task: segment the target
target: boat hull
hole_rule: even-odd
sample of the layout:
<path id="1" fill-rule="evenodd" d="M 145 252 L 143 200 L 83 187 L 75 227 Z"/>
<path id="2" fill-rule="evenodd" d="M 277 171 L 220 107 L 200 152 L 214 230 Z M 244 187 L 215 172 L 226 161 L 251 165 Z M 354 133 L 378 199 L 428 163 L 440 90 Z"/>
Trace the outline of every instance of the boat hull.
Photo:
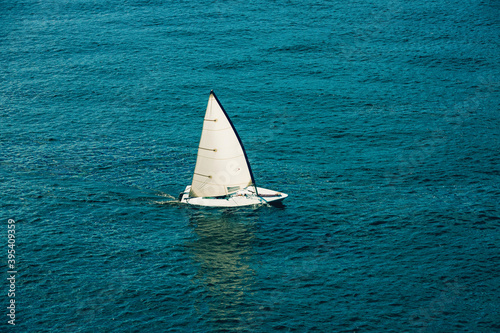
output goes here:
<path id="1" fill-rule="evenodd" d="M 256 195 L 254 186 L 250 186 L 228 196 L 221 198 L 190 197 L 189 194 L 191 187 L 189 184 L 179 197 L 179 201 L 182 203 L 198 206 L 211 207 L 236 207 L 258 205 L 268 204 L 273 205 L 281 205 L 283 200 L 288 196 L 287 194 L 263 188 L 257 187 L 257 191 L 259 195 Z"/>

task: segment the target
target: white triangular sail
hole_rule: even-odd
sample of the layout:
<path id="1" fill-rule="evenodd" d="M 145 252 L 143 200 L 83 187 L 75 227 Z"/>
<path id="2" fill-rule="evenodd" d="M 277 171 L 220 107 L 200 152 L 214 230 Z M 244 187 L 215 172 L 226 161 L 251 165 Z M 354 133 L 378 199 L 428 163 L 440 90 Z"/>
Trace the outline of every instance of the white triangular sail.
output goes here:
<path id="1" fill-rule="evenodd" d="M 228 195 L 246 187 L 254 183 L 252 173 L 246 157 L 244 149 L 233 125 L 213 92 L 210 93 L 201 137 L 199 145 L 197 159 L 189 197 L 212 197 Z"/>

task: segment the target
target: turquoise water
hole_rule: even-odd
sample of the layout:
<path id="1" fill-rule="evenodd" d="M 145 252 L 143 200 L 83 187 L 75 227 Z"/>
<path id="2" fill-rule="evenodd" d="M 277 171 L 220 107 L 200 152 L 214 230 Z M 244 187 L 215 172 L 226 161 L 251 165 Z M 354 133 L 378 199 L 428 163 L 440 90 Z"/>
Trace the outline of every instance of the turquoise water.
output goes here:
<path id="1" fill-rule="evenodd" d="M 159 1 L 7 1 L 0 3 L 0 197 L 3 236 L 2 277 L 7 278 L 7 220 L 16 220 L 16 327 L 7 324 L 8 282 L 2 284 L 2 329 L 23 332 L 221 332 L 499 332 L 500 260 L 500 88 L 500 7 L 497 1 L 433 1 L 423 3 L 379 0 L 334 2 L 300 1 L 163 2 Z M 173 199 L 190 183 L 209 90 L 214 89 L 242 138 L 258 185 L 288 193 L 284 208 L 201 209 L 179 205 Z"/>

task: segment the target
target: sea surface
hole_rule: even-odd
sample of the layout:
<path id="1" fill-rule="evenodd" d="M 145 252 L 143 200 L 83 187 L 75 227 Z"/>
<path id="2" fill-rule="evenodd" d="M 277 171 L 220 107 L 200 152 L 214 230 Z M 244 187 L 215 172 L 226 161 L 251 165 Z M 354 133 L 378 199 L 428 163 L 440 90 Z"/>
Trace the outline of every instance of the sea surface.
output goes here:
<path id="1" fill-rule="evenodd" d="M 25 332 L 500 332 L 500 4 L 497 0 L 241 1 L 129 1 L 5 0 L 0 3 L 0 274 L 0 331 Z M 283 208 L 253 207 L 234 209 L 195 208 L 179 204 L 174 199 L 191 182 L 205 109 L 212 88 L 229 114 L 245 146 L 258 186 L 289 193 Z M 15 220 L 15 258 L 8 259 L 8 219 Z M 8 296 L 10 285 L 8 271 L 15 269 L 15 297 Z M 8 323 L 10 300 L 15 299 L 15 326 Z"/>

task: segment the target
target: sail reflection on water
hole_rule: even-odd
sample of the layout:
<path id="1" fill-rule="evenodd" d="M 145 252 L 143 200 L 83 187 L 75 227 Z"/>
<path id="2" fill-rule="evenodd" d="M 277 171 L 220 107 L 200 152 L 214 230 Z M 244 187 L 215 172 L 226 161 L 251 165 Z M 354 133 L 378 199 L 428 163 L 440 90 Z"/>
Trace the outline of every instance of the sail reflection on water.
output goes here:
<path id="1" fill-rule="evenodd" d="M 195 263 L 199 268 L 193 282 L 204 290 L 197 303 L 200 312 L 208 312 L 208 320 L 220 328 L 231 330 L 249 328 L 254 320 L 253 307 L 249 302 L 249 295 L 255 282 L 255 273 L 249 265 L 251 254 L 251 244 L 254 237 L 252 230 L 252 225 L 250 221 L 242 221 L 243 217 L 234 212 L 229 211 L 207 212 L 198 211 L 191 214 L 190 223 L 197 238 L 191 243 L 187 244 L 188 249 Z"/>

